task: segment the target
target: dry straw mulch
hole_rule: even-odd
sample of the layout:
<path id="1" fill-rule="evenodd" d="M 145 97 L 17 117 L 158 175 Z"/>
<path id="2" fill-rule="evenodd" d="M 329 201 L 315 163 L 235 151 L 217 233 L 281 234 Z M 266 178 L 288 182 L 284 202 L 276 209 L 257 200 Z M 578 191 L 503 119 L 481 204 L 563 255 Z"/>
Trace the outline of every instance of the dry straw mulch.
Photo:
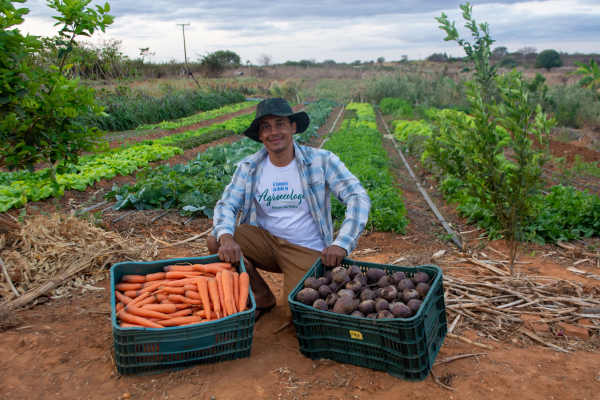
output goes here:
<path id="1" fill-rule="evenodd" d="M 104 271 L 110 264 L 124 260 L 149 261 L 157 255 L 157 246 L 146 243 L 141 244 L 121 237 L 118 233 L 106 231 L 93 225 L 87 221 L 71 216 L 54 214 L 49 217 L 39 217 L 28 220 L 19 232 L 14 231 L 14 235 L 7 240 L 5 234 L 0 237 L 0 254 L 10 280 L 2 273 L 0 279 L 0 329 L 4 329 L 14 323 L 13 311 L 31 302 L 41 295 L 50 292 L 56 297 L 61 297 L 67 294 L 69 289 L 74 286 L 93 288 L 94 273 Z"/>

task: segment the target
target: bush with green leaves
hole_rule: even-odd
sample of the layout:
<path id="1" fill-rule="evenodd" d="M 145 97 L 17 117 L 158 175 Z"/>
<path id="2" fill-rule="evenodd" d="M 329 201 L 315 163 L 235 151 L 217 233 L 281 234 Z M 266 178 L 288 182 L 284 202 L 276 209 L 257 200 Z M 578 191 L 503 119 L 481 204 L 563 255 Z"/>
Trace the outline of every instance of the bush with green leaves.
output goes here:
<path id="1" fill-rule="evenodd" d="M 397 98 L 385 98 L 380 101 L 379 105 L 383 114 L 389 115 L 393 115 L 397 118 L 414 119 L 414 110 L 411 104 L 405 100 Z"/>
<path id="2" fill-rule="evenodd" d="M 591 90 L 596 90 L 600 95 L 600 67 L 592 57 L 589 66 L 583 63 L 579 62 L 574 62 L 575 66 L 576 65 L 580 67 L 575 71 L 571 72 L 566 75 L 585 75 L 578 83 L 579 85 Z"/>
<path id="3" fill-rule="evenodd" d="M 505 68 L 512 69 L 518 67 L 518 62 L 511 57 L 507 57 L 497 62 L 496 66 L 500 68 Z"/>
<path id="4" fill-rule="evenodd" d="M 534 68 L 543 68 L 547 70 L 554 68 L 561 67 L 562 65 L 562 59 L 560 55 L 557 51 L 549 49 L 550 50 L 545 50 L 539 53 L 534 63 Z"/>

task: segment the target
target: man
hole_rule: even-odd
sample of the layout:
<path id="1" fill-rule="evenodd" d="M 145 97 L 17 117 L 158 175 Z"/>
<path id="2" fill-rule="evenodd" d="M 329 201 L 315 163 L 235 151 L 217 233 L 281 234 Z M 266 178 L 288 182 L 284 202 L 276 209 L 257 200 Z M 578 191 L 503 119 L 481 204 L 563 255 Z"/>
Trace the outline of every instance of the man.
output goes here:
<path id="1" fill-rule="evenodd" d="M 342 259 L 354 249 L 368 219 L 370 208 L 370 199 L 357 178 L 353 176 L 337 156 L 330 152 L 298 145 L 293 140 L 293 134 L 304 132 L 310 124 L 309 116 L 304 112 L 294 113 L 287 101 L 281 98 L 272 98 L 259 102 L 255 118 L 244 134 L 253 140 L 264 143 L 264 148 L 241 161 L 230 183 L 216 206 L 213 221 L 214 229 L 207 243 L 210 254 L 217 254 L 222 261 L 237 264 L 242 256 L 250 279 L 250 285 L 257 304 L 257 319 L 275 306 L 277 300 L 256 269 L 284 274 L 284 308 L 287 315 L 291 315 L 287 298 L 289 294 L 320 256 L 325 266 L 334 267 L 340 265 Z M 331 193 L 347 207 L 346 217 L 334 242 L 330 203 Z M 234 224 L 241 209 L 241 215 L 237 229 Z"/>

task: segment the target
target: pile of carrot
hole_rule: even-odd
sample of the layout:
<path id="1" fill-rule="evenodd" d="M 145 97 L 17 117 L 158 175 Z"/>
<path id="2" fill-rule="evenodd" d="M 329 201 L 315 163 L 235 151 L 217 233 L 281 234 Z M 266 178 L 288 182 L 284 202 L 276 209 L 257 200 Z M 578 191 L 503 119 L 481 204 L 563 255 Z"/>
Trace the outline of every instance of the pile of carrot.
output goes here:
<path id="1" fill-rule="evenodd" d="M 238 274 L 230 263 L 211 263 L 213 264 L 175 265 L 163 267 L 164 271 L 145 275 L 126 275 L 122 277 L 121 282 L 115 285 L 115 295 L 117 318 L 121 328 L 159 328 L 197 324 L 223 318 L 246 310 L 249 297 L 249 276 L 245 272 Z"/>

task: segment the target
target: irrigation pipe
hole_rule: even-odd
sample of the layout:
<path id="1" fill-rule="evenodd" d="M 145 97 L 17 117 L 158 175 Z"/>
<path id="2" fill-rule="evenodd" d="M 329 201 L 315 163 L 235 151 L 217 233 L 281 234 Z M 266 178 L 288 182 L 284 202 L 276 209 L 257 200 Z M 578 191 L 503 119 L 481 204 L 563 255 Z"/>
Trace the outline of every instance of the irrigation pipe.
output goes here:
<path id="1" fill-rule="evenodd" d="M 327 136 L 323 142 L 322 141 L 318 148 L 319 149 L 321 149 L 325 143 L 329 140 L 329 136 L 335 127 L 339 118 L 343 112 L 345 107 L 346 106 L 342 106 L 342 108 L 339 113 L 330 130 L 326 135 Z"/>
<path id="2" fill-rule="evenodd" d="M 80 212 L 84 213 L 88 212 L 105 204 L 107 204 L 108 201 L 104 201 L 102 202 L 84 209 Z"/>
<path id="3" fill-rule="evenodd" d="M 452 235 L 452 240 L 462 251 L 463 247 L 456 233 L 452 229 L 446 221 L 430 198 L 425 190 L 421 185 L 411 168 L 399 147 L 393 137 L 390 133 L 389 129 L 380 111 L 378 110 L 380 116 L 382 121 L 396 148 L 412 178 L 415 183 L 430 207 L 447 232 L 447 233 Z"/>

